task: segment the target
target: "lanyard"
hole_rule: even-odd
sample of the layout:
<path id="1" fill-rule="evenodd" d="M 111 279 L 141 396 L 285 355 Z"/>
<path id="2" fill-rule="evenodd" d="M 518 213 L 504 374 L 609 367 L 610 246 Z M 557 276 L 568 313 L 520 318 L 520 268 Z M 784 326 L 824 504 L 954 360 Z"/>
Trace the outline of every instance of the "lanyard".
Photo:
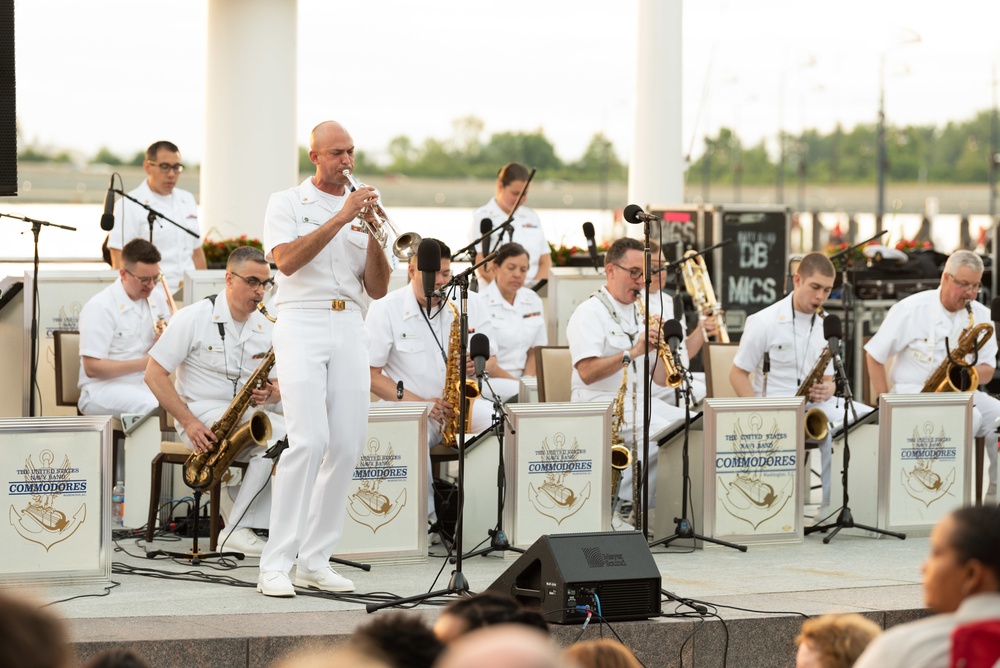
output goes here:
<path id="1" fill-rule="evenodd" d="M 447 354 L 438 335 L 430 321 L 424 309 L 422 306 L 419 310 L 425 321 L 440 351 L 446 367 L 448 363 Z"/>
<path id="2" fill-rule="evenodd" d="M 813 312 L 807 336 L 805 342 L 805 348 L 801 363 L 797 351 L 797 337 L 795 331 L 795 324 L 796 312 L 794 307 L 794 303 L 791 304 L 792 316 L 793 346 L 793 351 L 797 376 L 796 385 L 801 386 L 804 368 L 808 355 L 809 342 L 812 334 L 817 314 Z"/>

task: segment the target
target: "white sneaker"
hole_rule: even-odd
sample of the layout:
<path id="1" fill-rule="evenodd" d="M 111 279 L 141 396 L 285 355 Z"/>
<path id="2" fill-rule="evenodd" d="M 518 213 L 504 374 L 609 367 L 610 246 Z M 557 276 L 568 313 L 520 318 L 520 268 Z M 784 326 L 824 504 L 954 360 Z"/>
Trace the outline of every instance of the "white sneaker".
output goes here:
<path id="1" fill-rule="evenodd" d="M 288 575 L 280 571 L 269 571 L 265 572 L 261 572 L 258 578 L 257 591 L 267 596 L 280 597 L 294 597 L 296 594 Z"/>
<path id="2" fill-rule="evenodd" d="M 317 571 L 309 572 L 297 567 L 294 582 L 295 587 L 318 589 L 324 591 L 337 593 L 352 592 L 356 590 L 352 581 L 342 576 L 331 567 L 328 566 Z"/>
<path id="3" fill-rule="evenodd" d="M 260 557 L 265 544 L 266 540 L 260 537 L 250 528 L 238 528 L 228 534 L 220 534 L 218 542 L 221 550 L 226 550 L 239 552 L 248 557 Z"/>

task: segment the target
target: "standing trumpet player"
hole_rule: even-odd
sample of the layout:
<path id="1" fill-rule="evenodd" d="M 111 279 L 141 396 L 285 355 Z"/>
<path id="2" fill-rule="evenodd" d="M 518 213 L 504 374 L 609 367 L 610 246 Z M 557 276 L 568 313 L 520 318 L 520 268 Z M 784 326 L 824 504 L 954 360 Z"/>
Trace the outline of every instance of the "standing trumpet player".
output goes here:
<path id="1" fill-rule="evenodd" d="M 891 390 L 897 393 L 914 393 L 923 391 L 926 381 L 946 359 L 946 338 L 950 349 L 955 352 L 964 330 L 992 322 L 990 308 L 974 300 L 980 290 L 984 266 L 980 256 L 970 251 L 958 250 L 948 258 L 937 289 L 924 291 L 905 298 L 891 307 L 878 331 L 866 345 L 866 361 L 874 391 L 880 395 Z M 990 464 L 987 498 L 995 498 L 997 478 L 997 446 L 995 432 L 1000 422 L 1000 401 L 986 393 L 973 388 L 973 420 L 972 431 L 976 437 L 993 436 L 986 448 Z M 988 383 L 993 377 L 998 349 L 995 337 L 992 333 L 982 341 L 974 367 L 980 383 Z M 974 358 L 971 353 L 962 357 L 960 363 L 971 364 Z M 891 374 L 886 373 L 886 364 L 892 359 Z"/>
<path id="2" fill-rule="evenodd" d="M 762 397 L 764 389 L 764 367 L 765 353 L 769 359 L 770 369 L 767 379 L 767 397 L 794 397 L 818 362 L 827 344 L 823 334 L 823 322 L 819 313 L 830 294 L 835 280 L 835 270 L 830 260 L 822 253 L 810 253 L 803 258 L 793 278 L 793 291 L 782 300 L 748 317 L 730 373 L 730 381 L 738 397 Z M 821 457 L 822 500 L 817 517 L 825 517 L 830 503 L 832 432 L 843 420 L 843 405 L 834 397 L 835 387 L 831 363 L 822 370 L 819 380 L 806 388 L 807 409 L 817 407 L 827 416 L 828 424 L 825 435 L 817 439 Z M 856 413 L 859 418 L 871 412 L 871 408 L 855 402 L 852 416 Z"/>

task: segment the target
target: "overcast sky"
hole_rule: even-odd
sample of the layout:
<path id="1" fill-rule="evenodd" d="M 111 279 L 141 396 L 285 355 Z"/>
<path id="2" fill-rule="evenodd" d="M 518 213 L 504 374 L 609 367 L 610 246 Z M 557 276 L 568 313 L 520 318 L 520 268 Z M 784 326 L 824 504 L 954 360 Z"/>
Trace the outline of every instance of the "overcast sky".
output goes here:
<path id="1" fill-rule="evenodd" d="M 564 161 L 578 158 L 595 132 L 605 132 L 623 159 L 631 153 L 637 0 L 510 0 L 500 3 L 471 0 L 298 0 L 298 139 L 305 146 L 310 128 L 328 117 L 345 122 L 360 149 L 379 157 L 392 137 L 406 135 L 419 144 L 426 137 L 449 138 L 454 119 L 472 115 L 485 121 L 484 142 L 492 132 L 543 130 Z M 881 64 L 884 59 L 886 115 L 893 124 L 937 124 L 965 120 L 993 105 L 993 73 L 1000 60 L 1000 1 L 846 0 L 835 3 L 798 0 L 694 0 L 683 5 L 683 148 L 701 152 L 701 137 L 731 126 L 751 144 L 786 131 L 876 122 Z M 202 149 L 206 0 L 178 0 L 168 3 L 145 0 L 16 0 L 16 57 L 18 118 L 23 142 L 76 149 L 90 156 L 103 144 L 126 158 L 161 137 L 177 142 L 188 162 L 200 160 Z M 337 89 L 337 76 L 373 75 L 377 82 L 366 95 Z"/>

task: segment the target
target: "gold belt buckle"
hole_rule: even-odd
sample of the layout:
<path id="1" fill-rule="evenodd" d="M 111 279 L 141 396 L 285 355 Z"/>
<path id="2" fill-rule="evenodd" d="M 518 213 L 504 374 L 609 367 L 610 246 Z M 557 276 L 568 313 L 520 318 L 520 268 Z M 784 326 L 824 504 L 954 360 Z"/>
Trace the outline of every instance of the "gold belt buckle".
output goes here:
<path id="1" fill-rule="evenodd" d="M 331 300 L 331 309 L 334 311 L 344 311 L 346 308 L 346 304 L 345 300 L 336 300 Z"/>

